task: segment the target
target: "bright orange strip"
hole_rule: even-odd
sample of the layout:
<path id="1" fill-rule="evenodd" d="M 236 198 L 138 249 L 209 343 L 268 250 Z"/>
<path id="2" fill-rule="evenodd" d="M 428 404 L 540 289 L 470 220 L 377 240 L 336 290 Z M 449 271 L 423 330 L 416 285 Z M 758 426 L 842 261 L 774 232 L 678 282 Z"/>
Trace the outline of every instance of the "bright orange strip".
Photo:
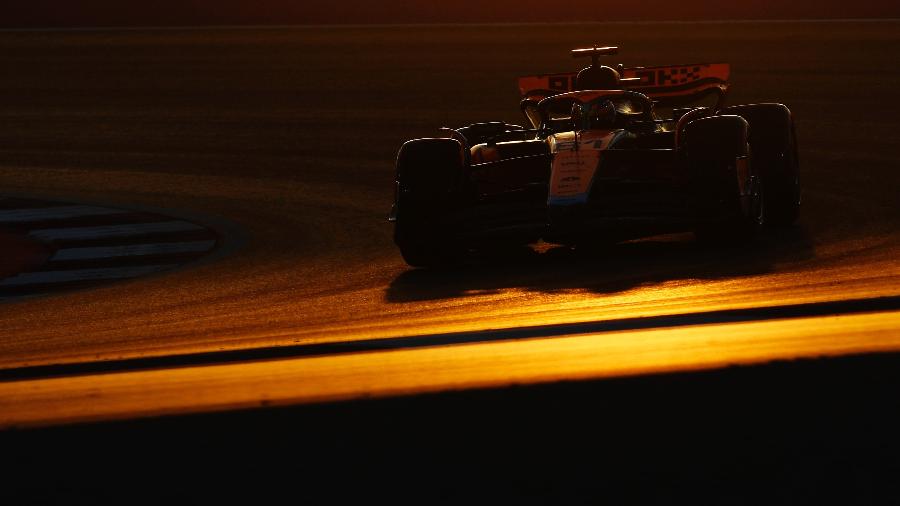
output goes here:
<path id="1" fill-rule="evenodd" d="M 280 405 L 524 384 L 715 368 L 736 364 L 750 364 L 776 360 L 900 350 L 900 311 L 879 313 L 592 334 L 546 339 L 537 339 L 258 362 L 0 383 L 0 427 L 49 425 L 71 422 L 129 418 L 274 405 Z"/>

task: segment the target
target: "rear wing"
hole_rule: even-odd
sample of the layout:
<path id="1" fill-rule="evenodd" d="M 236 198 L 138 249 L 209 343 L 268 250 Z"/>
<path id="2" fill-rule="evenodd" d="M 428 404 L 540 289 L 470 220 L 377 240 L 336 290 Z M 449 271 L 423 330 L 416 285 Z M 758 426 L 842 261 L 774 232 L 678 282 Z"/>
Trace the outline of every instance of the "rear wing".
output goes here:
<path id="1" fill-rule="evenodd" d="M 709 94 L 719 94 L 722 98 L 729 88 L 730 65 L 723 63 L 707 63 L 646 67 L 619 67 L 622 89 L 641 92 L 662 105 L 677 105 L 689 102 Z M 577 72 L 520 77 L 518 83 L 522 98 L 538 100 L 561 93 L 574 91 Z"/>

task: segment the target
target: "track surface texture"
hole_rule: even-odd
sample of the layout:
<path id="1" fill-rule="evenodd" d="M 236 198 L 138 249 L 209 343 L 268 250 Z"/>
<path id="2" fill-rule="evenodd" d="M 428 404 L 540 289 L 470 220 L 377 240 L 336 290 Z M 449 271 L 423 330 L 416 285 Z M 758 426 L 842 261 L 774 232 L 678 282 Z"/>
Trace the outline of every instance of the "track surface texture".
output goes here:
<path id="1" fill-rule="evenodd" d="M 346 471 L 380 496 L 437 502 L 684 504 L 809 503 L 846 495 L 849 503 L 878 503 L 897 492 L 887 486 L 897 469 L 897 356 L 898 344 L 900 279 L 900 172 L 896 155 L 900 142 L 900 22 L 841 22 L 382 27 L 0 32 L 0 60 L 9 70 L 0 81 L 0 193 L 127 207 L 186 210 L 237 224 L 247 235 L 245 245 L 232 256 L 163 275 L 0 305 L 0 356 L 3 426 L 26 426 L 313 401 L 478 388 L 487 390 L 239 413 L 2 433 L 23 476 L 40 472 L 42 456 L 61 457 L 48 470 L 50 489 L 36 484 L 33 497 L 56 499 L 85 488 L 86 500 L 113 501 L 88 484 L 90 472 L 66 473 L 72 457 L 89 451 L 86 440 L 110 449 L 110 457 L 147 471 L 184 448 L 195 448 L 195 463 L 237 481 L 242 469 L 262 485 L 268 465 L 230 467 L 220 440 L 232 439 L 235 463 L 308 455 L 297 485 L 317 497 L 336 492 L 317 479 L 353 461 Z M 558 248 L 519 252 L 445 273 L 409 270 L 394 249 L 386 217 L 392 197 L 393 159 L 401 141 L 477 120 L 518 122 L 516 76 L 576 69 L 567 50 L 592 41 L 621 45 L 623 63 L 641 65 L 725 60 L 734 66 L 730 104 L 776 101 L 789 105 L 796 117 L 805 195 L 798 226 L 766 234 L 750 248 L 705 247 L 681 235 L 629 243 L 588 255 Z M 437 336 L 436 347 L 309 357 L 246 352 Z M 259 372 L 265 362 L 210 365 L 205 357 L 220 350 L 272 361 L 273 373 Z M 669 333 L 640 323 L 603 337 L 614 321 L 643 319 L 685 327 Z M 745 311 L 746 318 L 671 323 L 670 316 Z M 170 477 L 149 497 L 165 499 L 197 484 Z M 675 373 L 744 363 L 737 373 Z M 515 329 L 540 326 L 556 339 L 517 335 Z M 143 435 L 147 438 L 127 456 L 116 447 Z M 185 357 L 169 377 L 163 357 Z M 807 314 L 796 307 L 834 308 L 832 312 Z M 284 470 L 272 475 L 283 490 L 289 482 Z M 405 475 L 418 480 L 411 489 L 395 482 Z M 366 498 L 364 489 L 333 495 Z M 651 373 L 646 379 L 599 379 Z M 583 333 L 558 330 L 585 323 Z M 848 300 L 854 314 L 839 316 Z M 113 362 L 111 374 L 96 363 Z"/>

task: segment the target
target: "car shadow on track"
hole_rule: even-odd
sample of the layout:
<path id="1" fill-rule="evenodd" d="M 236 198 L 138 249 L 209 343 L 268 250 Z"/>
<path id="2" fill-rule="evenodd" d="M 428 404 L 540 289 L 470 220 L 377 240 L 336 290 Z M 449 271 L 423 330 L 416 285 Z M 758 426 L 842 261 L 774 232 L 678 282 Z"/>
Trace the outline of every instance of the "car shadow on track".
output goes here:
<path id="1" fill-rule="evenodd" d="M 807 230 L 799 226 L 786 229 L 765 231 L 752 244 L 740 245 L 711 244 L 695 240 L 692 234 L 671 235 L 626 242 L 600 249 L 584 250 L 553 246 L 520 248 L 473 255 L 460 265 L 442 269 L 410 269 L 397 276 L 386 289 L 386 301 L 396 303 L 446 299 L 464 296 L 485 295 L 513 288 L 549 293 L 567 290 L 586 290 L 600 294 L 611 294 L 670 281 L 689 279 L 723 279 L 763 274 L 774 271 L 777 264 L 803 261 L 814 257 L 813 241 Z"/>

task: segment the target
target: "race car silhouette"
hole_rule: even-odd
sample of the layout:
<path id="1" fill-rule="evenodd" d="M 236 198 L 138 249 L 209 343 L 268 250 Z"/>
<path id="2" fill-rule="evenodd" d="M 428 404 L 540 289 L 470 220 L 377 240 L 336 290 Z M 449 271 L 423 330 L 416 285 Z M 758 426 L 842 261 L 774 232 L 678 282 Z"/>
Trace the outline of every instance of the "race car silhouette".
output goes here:
<path id="1" fill-rule="evenodd" d="M 389 218 L 395 225 L 394 239 L 408 265 L 428 268 L 452 263 L 473 250 L 545 242 L 573 246 L 594 245 L 671 232 L 694 231 L 699 237 L 736 241 L 751 239 L 761 226 L 786 226 L 796 221 L 800 207 L 797 144 L 791 111 L 782 104 L 768 103 L 723 107 L 730 69 L 728 64 L 693 64 L 651 67 L 604 66 L 598 57 L 618 53 L 617 47 L 595 47 L 573 50 L 574 57 L 591 56 L 592 64 L 580 72 L 520 77 L 521 110 L 530 125 L 526 127 L 498 122 L 476 123 L 457 129 L 443 128 L 437 136 L 406 141 L 399 150 L 396 163 L 395 199 Z"/>

